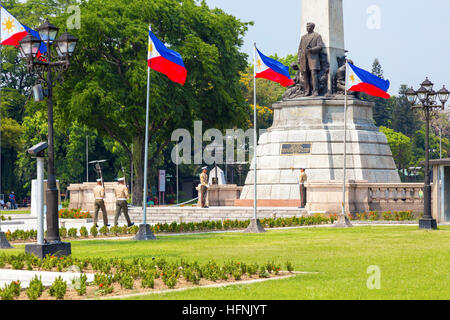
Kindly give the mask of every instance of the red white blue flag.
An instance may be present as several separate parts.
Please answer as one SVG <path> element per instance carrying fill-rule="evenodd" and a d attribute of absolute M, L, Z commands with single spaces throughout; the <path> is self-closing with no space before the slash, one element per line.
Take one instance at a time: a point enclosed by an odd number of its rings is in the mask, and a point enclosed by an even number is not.
<path fill-rule="evenodd" d="M 346 73 L 347 71 L 347 90 L 352 91 L 363 92 L 371 96 L 381 97 L 389 100 L 390 96 L 387 92 L 390 86 L 390 81 L 382 79 L 374 75 L 369 72 L 359 68 L 347 62 Z"/>
<path fill-rule="evenodd" d="M 289 71 L 289 67 L 288 67 L 277 61 L 268 57 L 263 54 L 255 47 L 256 51 L 256 67 L 255 78 L 262 78 L 270 80 L 278 83 L 285 87 L 293 85 L 294 81 L 290 77 Z"/>
<path fill-rule="evenodd" d="M 152 33 L 151 29 L 149 29 L 149 38 L 148 61 L 148 66 L 152 69 L 159 72 L 165 74 L 168 78 L 177 83 L 184 85 L 186 81 L 187 75 L 187 71 L 184 64 L 182 57 L 179 53 L 169 49 Z"/>
<path fill-rule="evenodd" d="M 0 26 L 1 28 L 0 45 L 11 45 L 17 47 L 19 46 L 19 42 L 25 37 L 30 34 L 39 39 L 40 39 L 39 33 L 28 27 L 22 24 L 13 16 L 1 5 L 1 22 Z M 36 57 L 39 58 L 48 51 L 45 43 L 42 42 Z"/>

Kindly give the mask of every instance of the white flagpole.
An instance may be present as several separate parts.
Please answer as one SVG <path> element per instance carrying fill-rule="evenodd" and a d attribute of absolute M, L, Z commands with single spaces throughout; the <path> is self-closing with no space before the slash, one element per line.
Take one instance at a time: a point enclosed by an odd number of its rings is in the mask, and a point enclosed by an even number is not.
<path fill-rule="evenodd" d="M 144 175 L 143 198 L 143 225 L 147 225 L 147 204 L 146 200 L 148 188 L 147 181 L 148 159 L 148 149 L 149 131 L 148 133 L 149 127 L 149 110 L 150 88 L 150 65 L 147 68 L 147 92 L 146 109 L 146 113 L 145 146 L 144 169 Z M 151 58 L 152 51 L 149 54 L 149 58 Z M 151 31 L 151 25 L 149 25 L 149 31 Z M 149 47 L 150 45 L 150 39 L 149 37 Z"/>
<path fill-rule="evenodd" d="M 348 62 L 346 58 L 345 60 L 346 67 L 345 76 L 345 96 L 344 117 L 344 154 L 343 175 L 343 189 L 342 210 L 342 216 L 346 215 L 346 184 L 347 162 L 347 110 L 347 106 L 348 108 L 347 99 L 347 81 Z"/>
<path fill-rule="evenodd" d="M 257 217 L 257 141 L 257 123 L 256 92 L 256 41 L 254 44 L 254 99 L 254 218 L 256 221 Z"/>

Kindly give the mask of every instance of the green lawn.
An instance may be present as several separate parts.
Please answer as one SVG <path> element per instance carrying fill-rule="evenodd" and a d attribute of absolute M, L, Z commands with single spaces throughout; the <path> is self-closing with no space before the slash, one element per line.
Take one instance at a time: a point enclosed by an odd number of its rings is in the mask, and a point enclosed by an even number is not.
<path fill-rule="evenodd" d="M 0 215 L 7 215 L 24 214 L 31 214 L 31 210 L 29 209 L 25 209 L 21 210 L 22 209 L 18 210 L 0 210 Z"/>
<path fill-rule="evenodd" d="M 233 233 L 180 236 L 160 236 L 158 241 L 150 242 L 123 241 L 78 241 L 71 243 L 74 256 L 81 257 L 94 256 L 131 258 L 136 257 L 164 257 L 169 260 L 186 259 L 207 262 L 210 258 L 220 262 L 233 259 L 238 261 L 263 263 L 272 260 L 284 263 L 288 260 L 293 263 L 296 271 L 319 272 L 319 274 L 299 275 L 293 278 L 250 285 L 238 285 L 224 288 L 204 289 L 198 288 L 182 292 L 146 296 L 142 299 L 270 299 L 450 299 L 450 227 L 441 227 L 439 231 L 421 231 L 416 227 L 397 226 L 393 227 L 357 227 L 350 229 L 315 228 L 286 230 L 273 230 L 261 235 Z M 366 284 L 368 277 L 367 268 L 372 265 L 380 266 L 381 272 L 381 290 L 368 290 Z M 7 252 L 23 252 L 23 245 L 16 248 Z"/>

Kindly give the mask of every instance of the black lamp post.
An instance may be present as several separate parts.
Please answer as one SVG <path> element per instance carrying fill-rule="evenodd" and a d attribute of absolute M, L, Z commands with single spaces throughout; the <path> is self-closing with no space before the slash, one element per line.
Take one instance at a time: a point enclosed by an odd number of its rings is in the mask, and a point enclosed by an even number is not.
<path fill-rule="evenodd" d="M 27 252 L 33 253 L 41 258 L 48 254 L 55 255 L 71 255 L 71 250 L 70 243 L 62 243 L 59 234 L 58 211 L 58 192 L 55 173 L 54 144 L 53 113 L 53 79 L 60 80 L 63 72 L 67 70 L 70 64 L 69 59 L 75 49 L 78 39 L 66 32 L 56 40 L 59 29 L 47 20 L 37 29 L 41 40 L 31 35 L 26 36 L 20 43 L 20 51 L 22 56 L 27 62 L 28 71 L 37 75 L 38 79 L 37 82 L 47 87 L 48 109 L 48 186 L 46 191 L 47 215 L 47 237 L 44 245 L 27 246 Z M 47 46 L 47 52 L 42 55 L 42 57 L 36 58 L 42 41 Z M 52 48 L 55 48 L 57 55 L 52 52 Z"/>
<path fill-rule="evenodd" d="M 421 108 L 425 111 L 426 127 L 426 144 L 425 149 L 426 154 L 425 165 L 425 174 L 424 197 L 424 217 L 419 222 L 419 229 L 429 229 L 437 230 L 437 221 L 432 217 L 431 200 L 431 194 L 429 158 L 429 124 L 432 110 L 437 109 L 445 110 L 445 105 L 448 100 L 450 92 L 444 87 L 436 93 L 433 89 L 434 84 L 426 78 L 426 80 L 421 84 L 421 88 L 416 91 L 412 87 L 405 92 L 408 100 L 413 106 L 413 108 Z M 420 105 L 416 105 L 417 100 L 419 100 Z M 437 99 L 438 97 L 440 101 L 440 105 Z"/>

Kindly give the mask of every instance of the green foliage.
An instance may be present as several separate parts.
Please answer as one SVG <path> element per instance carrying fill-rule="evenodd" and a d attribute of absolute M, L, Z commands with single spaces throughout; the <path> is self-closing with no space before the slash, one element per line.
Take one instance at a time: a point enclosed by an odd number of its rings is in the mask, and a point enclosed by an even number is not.
<path fill-rule="evenodd" d="M 119 282 L 122 288 L 128 289 L 132 289 L 134 285 L 134 281 L 133 277 L 129 274 L 127 273 L 121 274 Z"/>
<path fill-rule="evenodd" d="M 141 284 L 143 288 L 154 288 L 154 283 L 155 273 L 152 271 L 148 271 L 144 273 Z"/>
<path fill-rule="evenodd" d="M 87 229 L 84 225 L 83 227 L 81 227 L 79 231 L 81 236 L 86 238 L 86 236 L 87 238 L 89 234 Z"/>
<path fill-rule="evenodd" d="M 92 226 L 90 229 L 90 233 L 94 238 L 97 237 L 98 233 L 98 228 L 96 226 Z"/>
<path fill-rule="evenodd" d="M 53 283 L 49 289 L 49 292 L 50 296 L 54 297 L 58 300 L 63 300 L 67 290 L 67 284 L 59 275 L 59 277 L 55 279 Z"/>
<path fill-rule="evenodd" d="M 38 279 L 37 274 L 30 282 L 29 286 L 26 291 L 27 297 L 31 300 L 35 300 L 39 298 L 42 294 L 44 290 L 44 288 L 41 277 L 39 278 Z"/>
<path fill-rule="evenodd" d="M 412 154 L 412 150 L 411 139 L 403 134 L 395 131 L 391 129 L 381 126 L 380 131 L 384 133 L 387 137 L 388 143 L 391 149 L 393 157 L 397 166 L 399 170 L 403 169 L 408 168 L 411 160 Z"/>
<path fill-rule="evenodd" d="M 76 238 L 78 234 L 78 232 L 76 228 L 70 228 L 68 231 L 68 236 L 72 238 Z"/>
<path fill-rule="evenodd" d="M 79 296 L 82 296 L 86 294 L 87 290 L 87 276 L 84 274 L 83 274 L 77 279 L 73 279 L 72 282 Z"/>
<path fill-rule="evenodd" d="M 105 225 L 106 226 L 101 227 L 99 231 L 100 234 L 104 236 L 105 236 L 110 232 L 109 228 Z"/>

